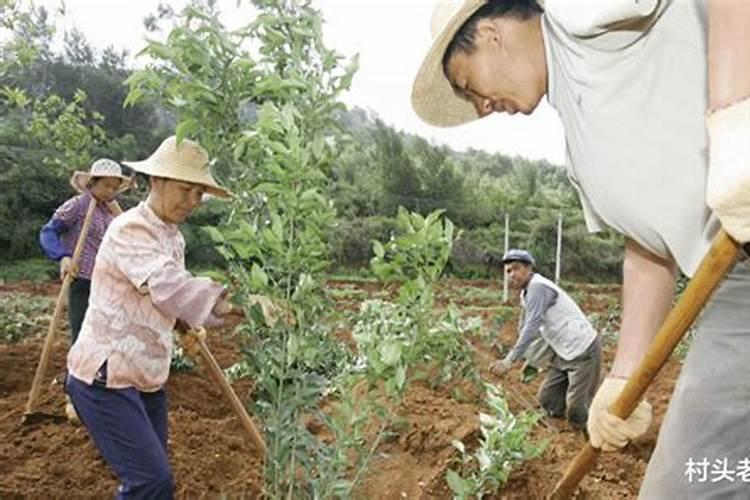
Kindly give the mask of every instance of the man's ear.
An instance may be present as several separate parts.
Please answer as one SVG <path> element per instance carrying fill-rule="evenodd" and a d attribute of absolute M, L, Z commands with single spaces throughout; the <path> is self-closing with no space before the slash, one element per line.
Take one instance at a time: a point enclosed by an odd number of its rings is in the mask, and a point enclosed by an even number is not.
<path fill-rule="evenodd" d="M 497 18 L 482 18 L 477 22 L 475 41 L 477 44 L 481 42 L 487 42 L 499 44 L 501 38 L 500 35 L 500 27 Z"/>

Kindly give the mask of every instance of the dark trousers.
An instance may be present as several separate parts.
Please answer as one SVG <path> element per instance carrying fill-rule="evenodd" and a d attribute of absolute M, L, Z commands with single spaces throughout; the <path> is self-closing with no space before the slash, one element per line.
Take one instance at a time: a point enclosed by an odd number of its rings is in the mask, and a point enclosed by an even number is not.
<path fill-rule="evenodd" d="M 549 366 L 547 376 L 540 388 L 538 396 L 542 407 L 552 417 L 567 417 L 572 427 L 578 430 L 585 430 L 589 409 L 598 385 L 600 373 L 602 352 L 600 340 L 598 336 L 583 354 L 573 360 L 567 361 L 555 355 Z"/>
<path fill-rule="evenodd" d="M 98 381 L 90 385 L 68 375 L 66 388 L 76 411 L 102 456 L 121 481 L 115 498 L 120 499 L 172 499 L 174 486 L 167 450 L 167 415 L 168 407 L 166 393 L 162 390 L 152 393 L 141 392 L 134 388 L 122 389 L 108 389 Z"/>
<path fill-rule="evenodd" d="M 77 278 L 70 283 L 68 302 L 68 312 L 71 331 L 71 345 L 75 342 L 79 334 L 88 305 L 90 292 L 91 281 L 89 279 Z"/>

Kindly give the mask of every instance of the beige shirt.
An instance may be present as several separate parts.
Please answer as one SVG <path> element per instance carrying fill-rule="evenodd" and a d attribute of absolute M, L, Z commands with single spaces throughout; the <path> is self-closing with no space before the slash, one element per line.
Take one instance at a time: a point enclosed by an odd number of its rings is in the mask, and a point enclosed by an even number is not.
<path fill-rule="evenodd" d="M 657 255 L 674 258 L 683 272 L 692 276 L 719 227 L 706 204 L 707 142 L 704 119 L 707 102 L 706 35 L 706 9 L 704 0 L 546 0 L 542 24 L 548 68 L 548 99 L 560 114 L 565 130 L 568 173 L 580 196 L 588 227 L 593 232 L 609 227 L 636 241 Z"/>
<path fill-rule="evenodd" d="M 88 309 L 78 338 L 68 354 L 68 371 L 75 377 L 91 385 L 102 363 L 107 362 L 107 387 L 114 388 L 132 387 L 149 392 L 159 390 L 168 378 L 173 346 L 172 331 L 178 318 L 195 327 L 217 322 L 211 312 L 224 287 L 206 278 L 195 278 L 184 269 L 184 240 L 176 225 L 164 223 L 144 201 L 113 221 L 105 235 L 97 256 L 93 274 Z"/>

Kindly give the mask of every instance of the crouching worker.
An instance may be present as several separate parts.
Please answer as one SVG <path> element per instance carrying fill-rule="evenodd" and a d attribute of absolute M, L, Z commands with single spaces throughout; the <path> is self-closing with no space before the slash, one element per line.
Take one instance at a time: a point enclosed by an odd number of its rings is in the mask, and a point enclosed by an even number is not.
<path fill-rule="evenodd" d="M 173 345 L 173 329 L 178 320 L 193 328 L 218 324 L 231 309 L 222 286 L 206 278 L 196 278 L 186 271 L 184 263 L 184 240 L 178 228 L 199 205 L 205 192 L 225 198 L 230 194 L 215 182 L 209 173 L 207 153 L 196 143 L 185 139 L 178 145 L 174 137 L 170 137 L 145 161 L 123 163 L 149 177 L 150 192 L 146 200 L 115 219 L 104 236 L 94 267 L 89 306 L 78 339 L 68 354 L 66 389 L 80 418 L 103 457 L 121 481 L 116 498 L 160 499 L 173 498 L 173 481 L 167 453 L 167 397 L 163 388 L 168 378 Z"/>
<path fill-rule="evenodd" d="M 547 369 L 547 375 L 539 390 L 538 396 L 541 405 L 548 415 L 558 418 L 566 417 L 575 430 L 585 430 L 590 405 L 598 385 L 601 361 L 601 345 L 597 333 L 581 310 L 568 294 L 551 281 L 534 271 L 535 262 L 531 254 L 524 250 L 512 249 L 502 257 L 507 278 L 512 288 L 520 291 L 520 301 L 524 311 L 516 344 L 505 358 L 493 363 L 491 371 L 497 375 L 502 375 L 510 369 L 513 363 L 525 355 L 532 344 L 537 352 L 529 361 L 533 365 L 545 364 Z M 543 347 L 545 341 L 548 346 L 547 352 Z"/>

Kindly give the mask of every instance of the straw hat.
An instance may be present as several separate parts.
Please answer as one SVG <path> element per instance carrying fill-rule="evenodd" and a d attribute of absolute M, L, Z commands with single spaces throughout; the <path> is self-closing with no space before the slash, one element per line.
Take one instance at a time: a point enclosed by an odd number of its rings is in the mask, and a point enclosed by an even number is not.
<path fill-rule="evenodd" d="M 120 165 L 116 162 L 110 159 L 97 159 L 91 166 L 89 172 L 81 171 L 75 171 L 71 177 L 70 182 L 71 186 L 78 192 L 85 192 L 88 188 L 88 184 L 91 178 L 97 177 L 112 177 L 121 179 L 121 183 L 117 190 L 117 194 L 126 190 L 131 186 L 132 179 L 130 177 L 123 175 Z"/>
<path fill-rule="evenodd" d="M 122 162 L 136 171 L 150 176 L 167 178 L 206 186 L 208 193 L 221 197 L 228 197 L 232 194 L 223 187 L 219 186 L 211 175 L 209 167 L 210 165 L 208 153 L 196 142 L 185 139 L 178 144 L 175 136 L 171 136 L 164 140 L 153 154 L 143 161 L 127 162 Z"/>
<path fill-rule="evenodd" d="M 473 105 L 457 95 L 444 74 L 442 60 L 448 46 L 459 29 L 487 0 L 466 0 L 462 3 L 458 0 L 438 0 L 434 8 L 431 22 L 433 43 L 417 73 L 412 90 L 412 106 L 419 117 L 429 124 L 441 127 L 457 126 L 480 118 Z"/>

